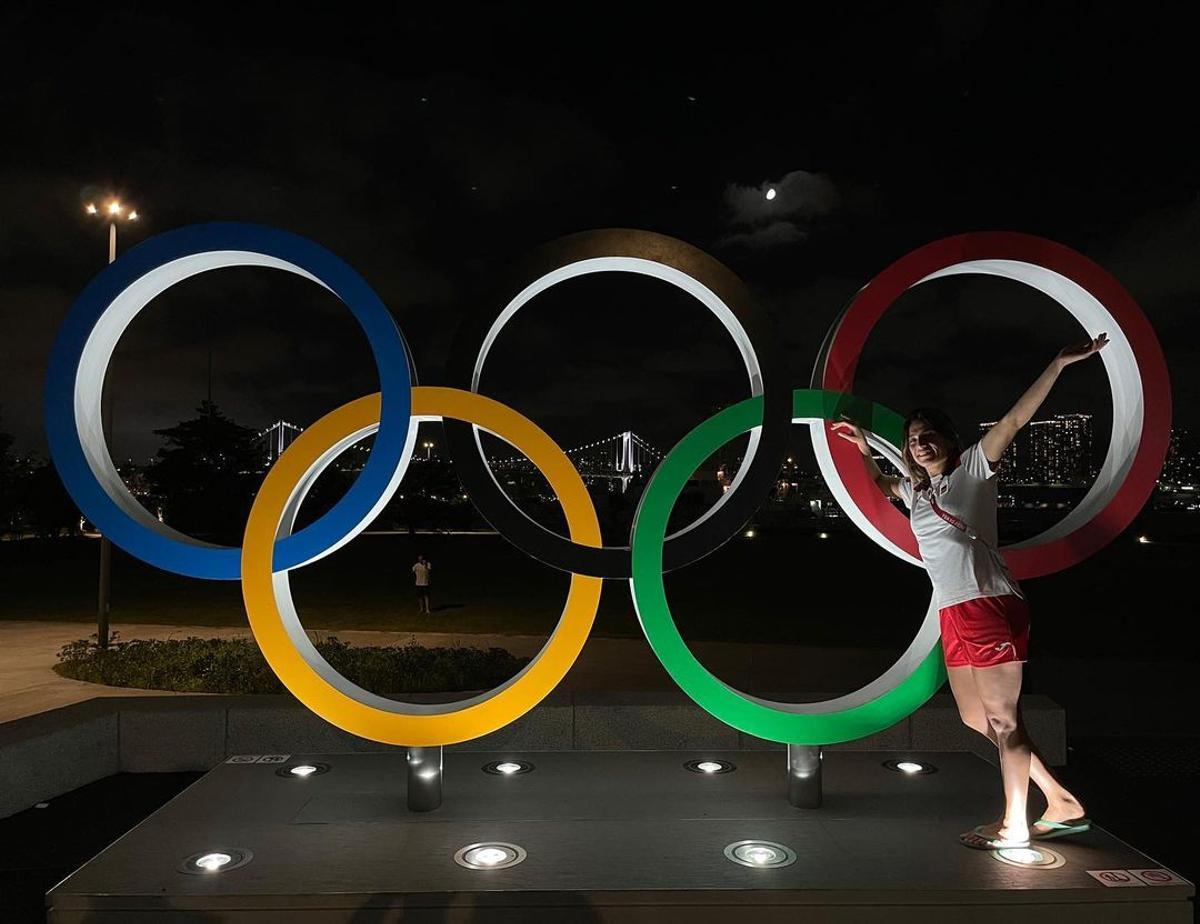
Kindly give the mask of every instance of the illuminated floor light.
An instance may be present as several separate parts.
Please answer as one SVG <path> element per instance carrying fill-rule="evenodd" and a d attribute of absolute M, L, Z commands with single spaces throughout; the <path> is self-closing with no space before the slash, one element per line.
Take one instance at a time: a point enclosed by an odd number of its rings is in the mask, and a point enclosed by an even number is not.
<path fill-rule="evenodd" d="M 818 532 L 818 538 L 823 540 L 830 538 L 830 534 L 826 532 Z"/>
<path fill-rule="evenodd" d="M 1144 535 L 1140 535 L 1137 540 L 1139 544 L 1150 544 L 1151 540 L 1148 536 Z"/>
<path fill-rule="evenodd" d="M 331 769 L 328 764 L 317 762 L 306 762 L 282 767 L 276 770 L 276 775 L 291 779 L 305 779 L 326 773 Z"/>
<path fill-rule="evenodd" d="M 1055 851 L 1045 847 L 1040 846 L 1021 848 L 1004 848 L 991 851 L 992 856 L 999 861 L 1014 866 L 1027 869 L 1056 869 L 1065 865 L 1065 857 Z"/>
<path fill-rule="evenodd" d="M 732 772 L 736 769 L 736 765 L 729 761 L 714 759 L 699 759 L 686 762 L 683 767 L 692 772 L 707 775 L 712 775 Z"/>
<path fill-rule="evenodd" d="M 195 861 L 195 865 L 200 869 L 212 872 L 218 871 L 231 863 L 234 859 L 228 854 L 218 852 L 206 854 L 200 857 Z"/>
<path fill-rule="evenodd" d="M 730 844 L 724 850 L 724 854 L 730 861 L 746 867 L 761 869 L 779 868 L 790 865 L 796 861 L 796 854 L 789 848 L 779 843 L 757 840 L 745 840 Z"/>
<path fill-rule="evenodd" d="M 506 759 L 488 763 L 482 768 L 484 772 L 492 775 L 511 776 L 532 772 L 535 768 L 533 764 L 527 761 L 512 759 Z"/>
<path fill-rule="evenodd" d="M 882 765 L 887 769 L 907 775 L 925 775 L 937 772 L 937 768 L 932 764 L 910 760 L 887 760 Z"/>
<path fill-rule="evenodd" d="M 454 857 L 456 863 L 465 868 L 475 870 L 489 870 L 509 868 L 523 862 L 528 854 L 523 848 L 515 844 L 500 842 L 485 842 L 466 846 L 457 851 Z"/>
<path fill-rule="evenodd" d="M 230 871 L 246 865 L 254 857 L 250 850 L 228 848 L 223 850 L 207 851 L 196 853 L 183 860 L 179 868 L 181 872 L 196 875 L 213 875 Z"/>

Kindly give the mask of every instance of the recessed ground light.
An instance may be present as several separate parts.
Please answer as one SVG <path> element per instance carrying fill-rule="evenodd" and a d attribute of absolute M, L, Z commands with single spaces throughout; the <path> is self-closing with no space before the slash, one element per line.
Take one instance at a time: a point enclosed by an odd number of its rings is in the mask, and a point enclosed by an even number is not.
<path fill-rule="evenodd" d="M 535 769 L 533 764 L 522 760 L 505 759 L 507 760 L 494 761 L 487 764 L 482 768 L 485 773 L 504 776 L 512 776 L 530 772 Z"/>
<path fill-rule="evenodd" d="M 526 858 L 527 854 L 523 848 L 515 844 L 500 842 L 485 842 L 466 846 L 456 852 L 454 859 L 458 865 L 474 870 L 502 869 L 514 866 L 520 863 Z"/>
<path fill-rule="evenodd" d="M 828 539 L 830 536 L 830 534 L 826 532 L 821 532 L 817 534 L 819 539 Z"/>
<path fill-rule="evenodd" d="M 276 775 L 287 778 L 296 779 L 306 779 L 329 772 L 331 768 L 328 764 L 317 762 L 304 762 L 289 766 L 283 766 L 276 770 Z"/>
<path fill-rule="evenodd" d="M 1045 847 L 1040 846 L 1021 848 L 1003 848 L 992 851 L 992 857 L 1006 864 L 1028 869 L 1055 869 L 1065 865 L 1065 858 L 1055 851 Z"/>
<path fill-rule="evenodd" d="M 211 875 L 227 872 L 245 865 L 250 862 L 253 856 L 252 852 L 246 849 L 234 848 L 227 848 L 221 850 L 205 851 L 194 854 L 185 859 L 179 867 L 180 871 L 195 875 Z"/>
<path fill-rule="evenodd" d="M 937 768 L 932 764 L 910 760 L 888 760 L 882 764 L 887 769 L 907 775 L 918 775 L 929 774 L 937 772 Z"/>
<path fill-rule="evenodd" d="M 702 774 L 709 775 L 733 772 L 736 768 L 736 765 L 729 761 L 713 759 L 701 759 L 685 762 L 684 767 L 689 771 Z"/>
<path fill-rule="evenodd" d="M 778 868 L 790 865 L 796 861 L 796 854 L 789 848 L 779 843 L 757 840 L 745 840 L 730 844 L 724 850 L 724 854 L 730 861 L 747 867 L 763 869 Z"/>

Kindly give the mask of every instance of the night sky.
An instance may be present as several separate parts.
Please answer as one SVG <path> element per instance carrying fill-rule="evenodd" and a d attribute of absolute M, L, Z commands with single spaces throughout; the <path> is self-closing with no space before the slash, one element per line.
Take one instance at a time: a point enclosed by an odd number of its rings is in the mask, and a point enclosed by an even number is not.
<path fill-rule="evenodd" d="M 1069 5 L 979 3 L 844 5 L 826 17 L 803 5 L 791 20 L 733 5 L 716 15 L 590 5 L 524 14 L 514 5 L 420 13 L 296 5 L 221 13 L 146 4 L 77 10 L 16 2 L 0 14 L 10 47 L 0 88 L 5 134 L 0 163 L 0 424 L 24 451 L 44 453 L 40 396 L 50 341 L 70 302 L 106 260 L 105 228 L 82 207 L 114 190 L 143 217 L 121 231 L 121 249 L 159 231 L 206 220 L 259 221 L 309 236 L 345 258 L 380 292 L 410 342 L 422 384 L 440 384 L 456 327 L 498 277 L 536 246 L 569 232 L 602 227 L 635 227 L 677 236 L 711 253 L 743 277 L 777 326 L 795 385 L 806 385 L 825 330 L 856 291 L 892 261 L 936 238 L 971 230 L 1017 230 L 1053 238 L 1080 251 L 1116 275 L 1145 309 L 1164 344 L 1173 381 L 1177 425 L 1196 426 L 1200 379 L 1194 322 L 1200 281 L 1195 85 L 1189 29 L 1162 8 L 1144 13 Z M 128 331 L 115 359 L 116 455 L 147 459 L 159 444 L 151 431 L 190 415 L 208 390 L 229 416 L 254 427 L 282 418 L 302 424 L 377 386 L 366 343 L 336 299 L 309 283 L 271 271 L 239 269 L 196 277 L 156 300 Z M 629 427 L 665 449 L 717 407 L 749 393 L 734 350 L 720 326 L 698 306 L 659 283 L 624 277 L 570 283 L 532 304 L 504 332 L 485 371 L 482 390 L 526 412 L 567 448 Z M 904 296 L 872 337 L 860 366 L 859 391 L 902 411 L 916 404 L 943 404 L 965 431 L 1004 412 L 1061 346 L 1086 334 L 1046 298 L 1000 279 L 936 281 Z M 1110 404 L 1099 362 L 1070 368 L 1044 411 L 1092 411 L 1103 423 Z"/>

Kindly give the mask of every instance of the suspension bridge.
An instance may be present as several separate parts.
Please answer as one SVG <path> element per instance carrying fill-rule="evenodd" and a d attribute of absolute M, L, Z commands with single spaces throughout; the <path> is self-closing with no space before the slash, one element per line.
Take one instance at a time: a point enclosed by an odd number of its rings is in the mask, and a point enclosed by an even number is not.
<path fill-rule="evenodd" d="M 265 460 L 268 466 L 277 460 L 296 437 L 303 431 L 302 427 L 280 419 L 274 424 L 262 430 L 256 438 L 263 451 Z"/>
<path fill-rule="evenodd" d="M 651 473 L 664 456 L 662 452 L 632 431 L 625 431 L 569 449 L 566 453 L 586 482 L 605 480 L 619 486 L 624 493 L 633 479 Z M 280 420 L 259 432 L 257 438 L 268 465 L 274 462 L 304 429 L 287 421 Z M 490 464 L 497 470 L 532 470 L 532 464 L 523 456 L 490 459 Z"/>
<path fill-rule="evenodd" d="M 603 480 L 619 485 L 622 492 L 626 491 L 631 481 L 636 477 L 650 474 L 664 456 L 662 452 L 632 431 L 625 431 L 569 449 L 565 452 L 586 482 Z M 523 455 L 506 458 L 489 460 L 496 469 L 528 469 L 533 467 Z"/>

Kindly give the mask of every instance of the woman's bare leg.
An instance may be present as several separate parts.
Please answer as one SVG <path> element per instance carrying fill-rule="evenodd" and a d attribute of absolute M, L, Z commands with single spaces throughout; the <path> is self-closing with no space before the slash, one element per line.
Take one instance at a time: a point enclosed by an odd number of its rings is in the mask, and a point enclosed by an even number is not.
<path fill-rule="evenodd" d="M 1019 698 L 1024 666 L 1018 661 L 991 667 L 972 669 L 988 723 L 994 735 L 1000 754 L 1001 771 L 1006 803 L 1003 824 L 997 835 L 1008 840 L 1026 840 L 1029 835 L 1027 812 L 1027 802 L 1031 760 L 1031 747 L 1019 713 Z"/>
<path fill-rule="evenodd" d="M 963 723 L 999 746 L 996 734 L 990 723 L 980 695 L 972 667 L 947 667 L 950 686 Z M 1047 803 L 1047 808 L 1042 817 L 1055 821 L 1063 821 L 1084 816 L 1084 809 L 1080 802 L 1055 779 L 1026 736 L 1026 741 L 1030 749 L 1029 776 L 1042 793 Z M 1002 821 L 995 823 L 997 830 Z"/>

